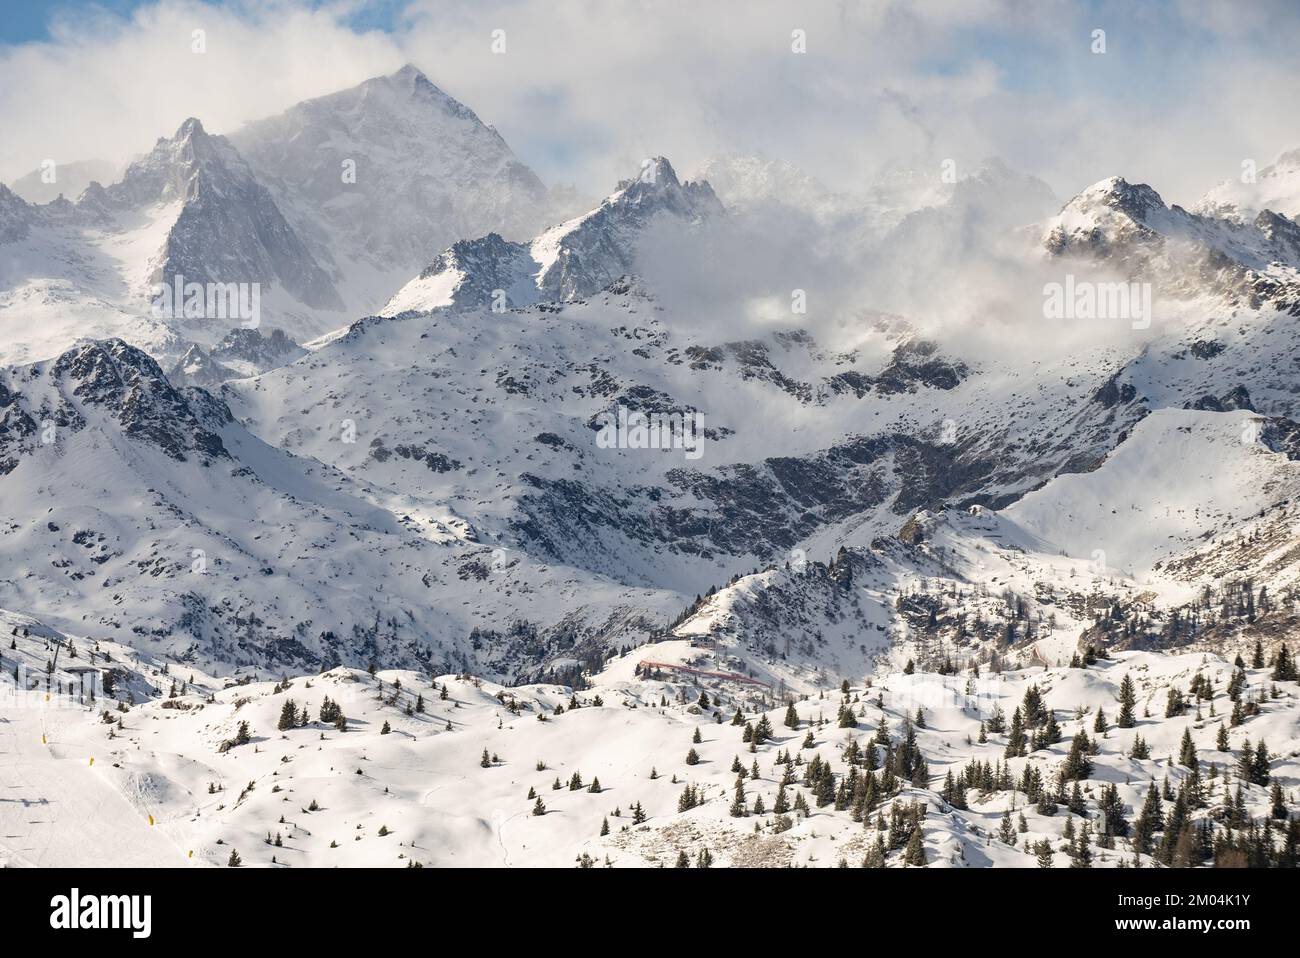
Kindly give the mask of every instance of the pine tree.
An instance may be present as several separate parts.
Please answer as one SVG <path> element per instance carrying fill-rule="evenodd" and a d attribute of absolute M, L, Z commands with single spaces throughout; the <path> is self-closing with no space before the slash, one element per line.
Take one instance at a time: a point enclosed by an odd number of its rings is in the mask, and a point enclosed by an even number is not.
<path fill-rule="evenodd" d="M 1251 667 L 1254 669 L 1260 669 L 1264 668 L 1266 664 L 1264 651 L 1261 639 L 1257 638 L 1253 651 Z"/>
<path fill-rule="evenodd" d="M 927 863 L 924 849 L 922 829 L 918 823 L 913 829 L 907 843 L 904 855 L 904 864 L 908 866 L 923 867 Z"/>
<path fill-rule="evenodd" d="M 538 797 L 537 795 L 531 814 L 535 816 L 542 816 L 546 814 L 546 808 L 539 795 Z"/>
<path fill-rule="evenodd" d="M 298 726 L 298 714 L 296 706 L 292 699 L 287 699 L 283 705 L 280 717 L 276 728 L 281 731 L 289 730 Z"/>
<path fill-rule="evenodd" d="M 242 864 L 242 860 L 237 850 L 232 849 L 227 862 L 227 867 L 240 867 Z"/>
<path fill-rule="evenodd" d="M 1026 755 L 1026 739 L 1021 709 L 1017 707 L 1013 713 L 1008 737 L 1008 741 L 1005 751 L 1005 757 L 1010 758 L 1020 757 Z"/>
<path fill-rule="evenodd" d="M 1122 837 L 1127 835 L 1129 831 L 1129 824 L 1124 814 L 1124 806 L 1116 785 L 1112 783 L 1104 787 L 1100 801 L 1103 834 L 1108 837 Z"/>
<path fill-rule="evenodd" d="M 1283 821 L 1288 820 L 1288 811 L 1286 807 L 1282 788 L 1280 783 L 1275 780 L 1271 786 L 1270 801 L 1271 805 L 1270 814 L 1273 819 Z"/>
<path fill-rule="evenodd" d="M 696 750 L 692 747 L 689 751 L 686 757 L 686 764 L 689 766 L 693 766 L 698 764 L 700 760 L 699 756 Z"/>
<path fill-rule="evenodd" d="M 1050 842 L 1045 839 L 1035 844 L 1034 848 L 1036 855 L 1038 866 L 1041 868 L 1049 868 L 1053 867 L 1053 853 Z"/>
<path fill-rule="evenodd" d="M 1014 847 L 1017 842 L 1017 836 L 1010 815 L 1010 809 L 1004 809 L 999 831 L 999 839 L 1004 843 Z"/>
<path fill-rule="evenodd" d="M 1134 709 L 1136 702 L 1136 694 L 1130 674 L 1126 673 L 1121 682 L 1119 696 L 1121 708 L 1117 722 L 1118 728 L 1133 728 L 1136 724 Z"/>
<path fill-rule="evenodd" d="M 863 868 L 884 868 L 886 859 L 886 851 L 883 840 L 878 832 L 874 842 L 868 849 L 864 857 Z"/>
<path fill-rule="evenodd" d="M 1190 728 L 1185 728 L 1183 737 L 1180 745 L 1179 764 L 1185 767 L 1195 769 L 1199 767 L 1195 746 L 1190 733 Z"/>
<path fill-rule="evenodd" d="M 1085 823 L 1079 833 L 1078 841 L 1073 850 L 1071 868 L 1091 868 L 1092 857 L 1090 835 L 1090 826 Z"/>
<path fill-rule="evenodd" d="M 1093 727 L 1094 733 L 1102 734 L 1107 731 L 1107 722 L 1103 708 L 1099 706 L 1097 712 Z"/>
<path fill-rule="evenodd" d="M 785 814 L 790 811 L 790 805 L 787 796 L 786 787 L 783 781 L 779 786 L 777 795 L 774 803 L 773 812 L 778 815 Z"/>
<path fill-rule="evenodd" d="M 685 850 L 680 850 L 677 858 L 675 868 L 690 868 L 690 863 L 689 858 Z"/>
<path fill-rule="evenodd" d="M 799 727 L 799 719 L 798 714 L 792 701 L 787 708 L 784 720 L 784 724 L 787 728 L 796 729 Z"/>
<path fill-rule="evenodd" d="M 1091 776 L 1093 768 L 1088 754 L 1089 740 L 1084 732 L 1080 731 L 1073 738 L 1071 747 L 1061 772 L 1062 781 L 1087 779 Z"/>
<path fill-rule="evenodd" d="M 1221 722 L 1219 725 L 1216 738 L 1216 750 L 1223 752 L 1227 752 L 1231 751 L 1230 743 L 1226 726 Z"/>
<path fill-rule="evenodd" d="M 1134 847 L 1138 852 L 1149 854 L 1151 850 L 1151 844 L 1154 834 L 1164 828 L 1164 819 L 1159 791 L 1153 781 L 1149 788 L 1145 802 L 1134 825 Z"/>
<path fill-rule="evenodd" d="M 1291 655 L 1285 643 L 1279 647 L 1272 675 L 1273 681 L 1297 681 L 1297 671 L 1294 659 Z"/>
<path fill-rule="evenodd" d="M 746 802 L 746 797 L 744 788 L 743 779 L 738 779 L 735 785 L 735 791 L 732 803 L 729 810 L 730 817 L 745 817 L 747 813 L 745 802 Z"/>

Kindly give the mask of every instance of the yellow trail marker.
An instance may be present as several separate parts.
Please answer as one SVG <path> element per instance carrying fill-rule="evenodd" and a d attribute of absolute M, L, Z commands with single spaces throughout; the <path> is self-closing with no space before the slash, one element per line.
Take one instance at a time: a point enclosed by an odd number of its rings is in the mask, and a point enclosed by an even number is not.
<path fill-rule="evenodd" d="M 193 852 L 194 851 L 190 850 L 187 855 L 188 859 L 193 857 Z"/>
<path fill-rule="evenodd" d="M 148 819 L 150 826 L 154 826 L 154 819 L 152 815 L 148 815 Z"/>
<path fill-rule="evenodd" d="M 47 692 L 44 697 L 44 702 L 49 702 L 50 698 L 49 694 Z"/>
<path fill-rule="evenodd" d="M 94 758 L 90 757 L 89 761 L 89 765 L 93 766 L 94 762 Z"/>
<path fill-rule="evenodd" d="M 47 741 L 46 736 L 43 732 L 41 739 L 42 737 L 42 744 L 47 744 Z"/>

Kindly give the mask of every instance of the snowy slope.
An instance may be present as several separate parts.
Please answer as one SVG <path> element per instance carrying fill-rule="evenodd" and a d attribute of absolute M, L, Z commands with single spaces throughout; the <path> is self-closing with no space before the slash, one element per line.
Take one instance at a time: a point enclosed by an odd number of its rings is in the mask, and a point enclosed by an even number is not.
<path fill-rule="evenodd" d="M 1280 698 L 1267 697 L 1268 670 L 1249 670 L 1242 701 L 1259 701 L 1259 711 L 1228 731 L 1233 753 L 1217 751 L 1216 735 L 1232 706 L 1224 691 L 1232 666 L 1214 656 L 1129 653 L 1091 667 L 982 675 L 894 674 L 848 690 L 854 727 L 838 727 L 839 690 L 792 696 L 799 727 L 786 727 L 786 706 L 731 680 L 635 676 L 644 658 L 708 665 L 709 651 L 663 642 L 612 660 L 591 688 L 574 693 L 560 686 L 501 687 L 469 676 L 338 669 L 274 683 L 225 684 L 172 668 L 172 696 L 102 714 L 69 700 L 18 693 L 1 709 L 6 751 L 21 758 L 1 773 L 9 793 L 30 804 L 73 793 L 33 820 L 15 801 L 0 806 L 0 857 L 19 865 L 84 864 L 225 867 L 236 852 L 244 867 L 556 866 L 673 867 L 683 852 L 693 868 L 706 848 L 715 866 L 862 865 L 881 837 L 886 867 L 902 867 L 912 824 L 893 815 L 920 806 L 920 844 L 929 867 L 1037 867 L 1036 843 L 1047 840 L 1051 866 L 1066 867 L 1079 847 L 1061 839 L 1063 827 L 1089 830 L 1094 867 L 1133 864 L 1132 827 L 1151 783 L 1181 789 L 1191 770 L 1168 762 L 1189 730 L 1197 753 L 1204 806 L 1191 812 L 1194 822 L 1210 822 L 1237 791 L 1223 777 L 1244 742 L 1267 741 L 1268 772 L 1294 810 L 1300 769 L 1296 761 L 1296 683 L 1278 683 Z M 1008 733 L 992 731 L 979 743 L 981 723 L 1017 710 L 1031 684 L 1042 694 L 1060 729 L 1061 741 L 1006 760 L 1008 781 L 949 786 L 974 760 L 1001 771 Z M 842 788 L 847 777 L 861 784 L 870 770 L 846 757 L 845 746 L 903 742 L 920 709 L 925 726 L 910 729 L 927 772 L 889 787 L 881 771 L 870 772 L 881 792 L 871 797 Z M 1079 730 L 1096 739 L 1093 768 L 1079 779 L 1079 812 L 1054 804 L 1050 814 L 1009 787 L 1033 768 L 1051 789 Z M 1169 688 L 1184 690 L 1198 673 L 1216 690 L 1195 716 L 1161 718 Z M 1128 832 L 1107 842 L 1098 800 L 1114 784 Z M 1119 684 L 1126 675 L 1135 680 L 1137 727 L 1114 729 Z M 751 752 L 732 717 L 739 707 L 751 725 L 766 716 L 774 737 Z M 1271 813 L 1269 789 L 1245 782 L 1240 808 L 1257 821 Z M 830 766 L 828 801 L 803 778 L 814 755 Z M 319 718 L 326 697 L 340 706 L 347 731 Z M 744 817 L 733 816 L 736 761 L 743 770 Z M 783 776 L 785 801 L 802 800 L 808 812 L 774 813 Z M 289 700 L 300 717 L 294 728 L 278 729 Z M 1143 866 L 1157 864 L 1164 834 L 1157 832 Z M 1149 746 L 1149 759 L 1128 755 L 1139 735 Z M 686 786 L 695 788 L 698 806 L 681 810 Z M 1106 712 L 1108 732 L 1093 732 L 1099 709 Z M 62 840 L 78 820 L 80 843 Z M 240 724 L 247 723 L 248 744 L 236 743 Z"/>

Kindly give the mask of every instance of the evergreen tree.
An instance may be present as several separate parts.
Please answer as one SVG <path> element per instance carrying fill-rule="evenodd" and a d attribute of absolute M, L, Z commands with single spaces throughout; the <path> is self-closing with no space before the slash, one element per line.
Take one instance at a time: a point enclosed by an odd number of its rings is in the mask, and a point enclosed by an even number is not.
<path fill-rule="evenodd" d="M 738 779 L 735 785 L 735 791 L 732 803 L 729 810 L 730 817 L 745 817 L 747 813 L 745 802 L 746 802 L 746 797 L 744 788 L 743 779 Z"/>
<path fill-rule="evenodd" d="M 1004 843 L 1014 847 L 1017 842 L 1017 836 L 1010 815 L 1010 809 L 1004 809 L 999 831 L 999 839 Z"/>
<path fill-rule="evenodd" d="M 1036 855 L 1038 866 L 1041 868 L 1049 868 L 1053 867 L 1053 853 L 1050 842 L 1045 839 L 1035 844 L 1034 848 Z"/>
<path fill-rule="evenodd" d="M 1297 681 L 1297 671 L 1294 659 L 1290 653 L 1285 643 L 1279 647 L 1272 675 L 1273 681 Z"/>
<path fill-rule="evenodd" d="M 1136 702 L 1136 694 L 1130 674 L 1126 673 L 1121 681 L 1119 697 L 1121 707 L 1117 722 L 1118 728 L 1133 728 L 1136 723 L 1134 710 Z"/>
<path fill-rule="evenodd" d="M 1134 847 L 1139 852 L 1149 854 L 1152 847 L 1151 843 L 1155 833 L 1164 828 L 1164 819 L 1160 795 L 1153 781 L 1149 788 L 1145 802 L 1134 825 Z"/>
<path fill-rule="evenodd" d="M 1086 733 L 1080 731 L 1073 738 L 1071 747 L 1061 772 L 1062 784 L 1066 781 L 1076 781 L 1090 778 L 1093 769 L 1092 762 L 1089 756 L 1089 741 Z"/>
<path fill-rule="evenodd" d="M 1089 825 L 1085 823 L 1080 830 L 1077 843 L 1073 850 L 1071 868 L 1091 868 L 1092 857 Z"/>
<path fill-rule="evenodd" d="M 296 705 L 292 699 L 287 699 L 283 705 L 280 717 L 276 728 L 281 731 L 289 730 L 298 726 L 298 713 Z"/>
<path fill-rule="evenodd" d="M 1012 715 L 1010 731 L 1008 737 L 1008 741 L 1005 751 L 1005 757 L 1010 758 L 1020 757 L 1026 755 L 1026 739 L 1021 709 L 1017 707 Z"/>
<path fill-rule="evenodd" d="M 787 814 L 790 810 L 790 805 L 787 796 L 785 783 L 783 781 L 779 786 L 777 795 L 774 803 L 773 812 L 778 815 Z"/>
<path fill-rule="evenodd" d="M 923 867 L 926 863 L 921 825 L 917 824 L 913 829 L 907 843 L 904 855 L 904 864 L 908 866 Z"/>
<path fill-rule="evenodd" d="M 1271 817 L 1276 820 L 1284 821 L 1288 819 L 1288 811 L 1285 804 L 1283 791 L 1281 785 L 1278 781 L 1274 781 L 1271 788 L 1270 799 L 1271 806 L 1270 813 Z"/>

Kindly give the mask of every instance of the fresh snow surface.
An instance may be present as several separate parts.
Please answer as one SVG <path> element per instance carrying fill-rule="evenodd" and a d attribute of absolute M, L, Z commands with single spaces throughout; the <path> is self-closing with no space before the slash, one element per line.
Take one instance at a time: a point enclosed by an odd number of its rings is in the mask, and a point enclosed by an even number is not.
<path fill-rule="evenodd" d="M 1231 706 L 1223 692 L 1232 667 L 1214 655 L 1125 653 L 1085 669 L 1039 668 L 993 675 L 892 674 L 849 690 L 857 727 L 838 727 L 839 687 L 798 698 L 799 728 L 787 728 L 768 691 L 727 680 L 670 673 L 637 679 L 633 666 L 647 658 L 715 666 L 707 649 L 666 643 L 630 650 L 579 692 L 548 684 L 505 688 L 469 676 L 347 670 L 235 685 L 172 664 L 168 675 L 147 667 L 148 679 L 167 694 L 120 711 L 38 692 L 11 692 L 0 700 L 0 741 L 18 759 L 0 771 L 7 801 L 0 803 L 0 859 L 9 865 L 226 866 L 234 849 L 246 867 L 573 866 L 586 854 L 597 865 L 654 867 L 708 850 L 718 866 L 860 865 L 893 804 L 922 803 L 924 854 L 930 867 L 1037 866 L 1027 844 L 1048 839 L 1057 868 L 1069 864 L 1060 837 L 1065 820 L 1097 830 L 1100 788 L 1114 783 L 1131 822 L 1153 781 L 1179 787 L 1189 769 L 1168 763 L 1186 729 L 1194 736 L 1209 810 L 1223 803 L 1223 771 L 1237 756 L 1215 750 L 1215 735 Z M 1007 735 L 974 741 L 997 706 L 1009 717 L 1032 684 L 1039 688 L 1062 729 L 1062 742 L 1006 762 L 1016 782 L 1033 765 L 1050 781 L 1079 729 L 1091 735 L 1098 708 L 1110 721 L 1083 787 L 1087 815 L 1040 814 L 1019 791 L 970 789 L 965 810 L 942 799 L 943 780 L 973 760 L 1001 763 Z M 914 733 L 930 772 L 924 787 L 907 784 L 859 822 L 851 809 L 819 804 L 803 780 L 804 764 L 815 755 L 830 763 L 837 783 L 849 772 L 842 751 L 851 739 L 865 747 L 883 723 L 895 744 L 920 708 L 925 724 Z M 1229 732 L 1232 746 L 1263 738 L 1276 756 L 1270 771 L 1289 793 L 1300 785 L 1295 683 L 1278 683 L 1279 699 L 1263 695 L 1262 711 Z M 1209 678 L 1218 692 L 1195 716 L 1161 719 L 1169 687 L 1184 689 L 1196 673 Z M 811 814 L 793 816 L 784 830 L 773 811 L 786 752 L 798 759 L 786 799 L 803 793 Z M 1118 683 L 1126 674 L 1136 682 L 1138 723 L 1135 729 L 1114 729 Z M 731 719 L 738 707 L 750 723 L 766 714 L 775 737 L 751 753 Z M 736 758 L 743 766 L 747 809 L 761 795 L 766 812 L 732 817 Z M 287 700 L 309 709 L 309 724 L 281 732 L 276 726 Z M 1122 841 L 1113 851 L 1093 846 L 1096 868 L 1133 862 Z M 347 732 L 317 721 L 325 697 L 339 704 L 347 719 Z M 1268 791 L 1246 784 L 1243 797 L 1251 815 L 1267 815 Z M 1002 815 L 1026 818 L 1012 845 L 999 838 Z M 38 660 L 49 652 L 35 636 L 19 640 L 19 655 Z M 1268 689 L 1267 672 L 1249 671 L 1248 695 Z M 1149 760 L 1126 757 L 1136 735 L 1150 744 Z M 699 807 L 677 810 L 685 786 L 699 789 Z M 221 751 L 246 721 L 250 741 Z M 535 815 L 529 788 L 541 798 L 546 814 Z M 901 866 L 902 851 L 891 850 L 887 866 Z M 16 652 L 2 651 L 7 668 Z"/>

